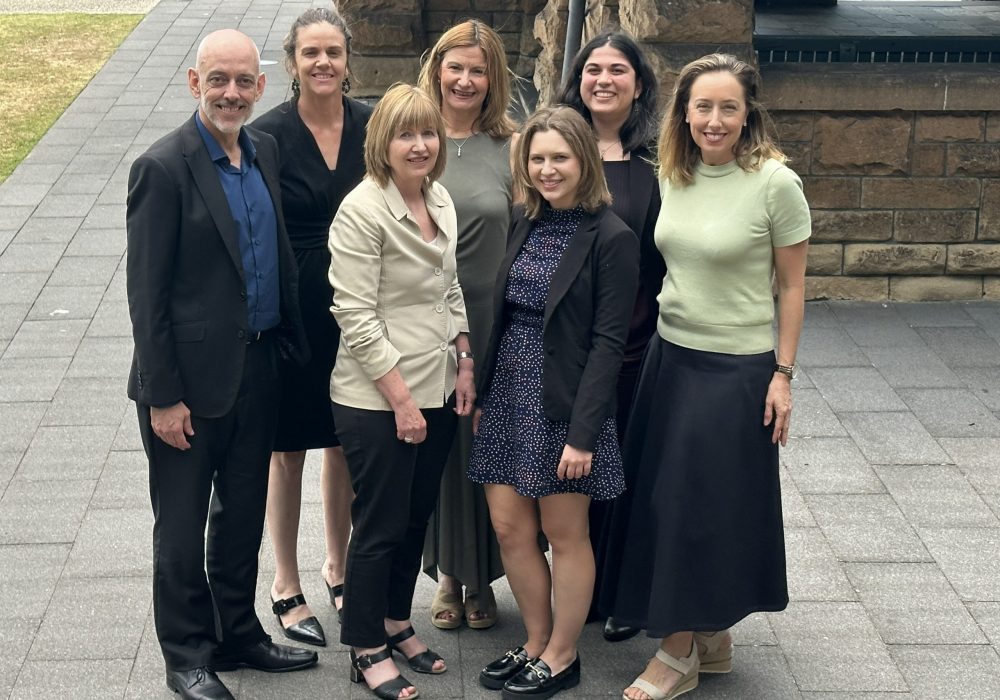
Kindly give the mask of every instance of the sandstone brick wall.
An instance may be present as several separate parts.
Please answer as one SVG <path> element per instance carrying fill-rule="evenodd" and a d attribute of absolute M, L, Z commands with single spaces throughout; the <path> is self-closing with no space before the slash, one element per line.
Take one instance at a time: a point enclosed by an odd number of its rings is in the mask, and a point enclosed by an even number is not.
<path fill-rule="evenodd" d="M 807 293 L 810 298 L 830 298 L 916 300 L 996 298 L 1000 283 L 1000 112 L 809 112 L 774 113 L 782 144 L 793 160 L 789 165 L 800 174 L 813 213 L 814 231 L 809 257 Z"/>

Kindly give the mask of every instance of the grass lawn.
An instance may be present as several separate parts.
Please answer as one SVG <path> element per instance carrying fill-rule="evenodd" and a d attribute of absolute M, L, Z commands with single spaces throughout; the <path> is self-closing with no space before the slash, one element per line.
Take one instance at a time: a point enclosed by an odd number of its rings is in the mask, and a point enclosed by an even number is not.
<path fill-rule="evenodd" d="M 142 15 L 80 14 L 0 14 L 0 182 L 6 178 L 103 65 L 115 49 L 141 19 Z"/>

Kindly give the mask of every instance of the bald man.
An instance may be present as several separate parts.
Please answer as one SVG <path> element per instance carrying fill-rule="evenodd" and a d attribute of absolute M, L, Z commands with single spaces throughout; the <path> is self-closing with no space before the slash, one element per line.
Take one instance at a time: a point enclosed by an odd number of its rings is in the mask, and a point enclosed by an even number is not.
<path fill-rule="evenodd" d="M 278 353 L 301 362 L 308 353 L 298 316 L 296 267 L 281 215 L 277 145 L 271 136 L 245 127 L 265 86 L 257 49 L 248 36 L 231 29 L 208 34 L 199 47 L 196 67 L 188 70 L 188 87 L 198 103 L 196 114 L 134 161 L 129 177 L 127 207 L 127 289 L 135 346 L 127 393 L 137 404 L 140 431 L 148 461 L 153 514 L 153 598 L 156 629 L 166 665 L 166 685 L 184 698 L 219 700 L 233 697 L 214 672 L 246 667 L 272 672 L 292 671 L 314 665 L 316 653 L 271 643 L 254 610 L 258 555 L 264 520 L 269 460 L 276 423 Z"/>

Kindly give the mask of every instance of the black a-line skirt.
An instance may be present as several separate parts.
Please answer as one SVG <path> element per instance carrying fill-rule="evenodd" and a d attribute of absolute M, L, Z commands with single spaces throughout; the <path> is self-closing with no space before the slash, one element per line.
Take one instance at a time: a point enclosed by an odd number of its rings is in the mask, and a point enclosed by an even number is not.
<path fill-rule="evenodd" d="M 750 355 L 734 355 L 694 350 L 674 345 L 655 335 L 647 348 L 625 440 L 625 473 L 628 490 L 615 502 L 601 582 L 600 609 L 620 623 L 645 629 L 650 637 L 659 638 L 679 631 L 727 629 L 752 612 L 784 610 L 788 602 L 777 446 L 771 443 L 772 428 L 763 426 L 765 399 L 775 363 L 773 352 Z"/>

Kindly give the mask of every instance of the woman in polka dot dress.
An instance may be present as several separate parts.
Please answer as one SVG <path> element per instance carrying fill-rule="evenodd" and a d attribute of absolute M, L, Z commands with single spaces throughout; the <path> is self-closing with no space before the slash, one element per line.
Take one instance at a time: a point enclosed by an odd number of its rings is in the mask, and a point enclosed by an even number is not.
<path fill-rule="evenodd" d="M 484 485 L 508 580 L 518 602 L 527 633 L 526 642 L 483 669 L 479 681 L 488 688 L 502 689 L 505 700 L 523 697 L 546 698 L 579 682 L 580 662 L 576 647 L 589 607 L 594 577 L 594 558 L 588 536 L 588 509 L 591 499 L 611 499 L 622 493 L 624 482 L 615 424 L 616 384 L 637 286 L 639 256 L 637 238 L 608 206 L 610 199 L 592 129 L 573 109 L 558 107 L 539 110 L 527 122 L 515 153 L 514 176 L 526 193 L 524 207 L 514 211 L 506 256 L 501 265 L 495 293 L 493 332 L 480 378 L 483 402 L 468 475 Z M 536 543 L 541 529 L 552 546 L 552 571 Z"/>

